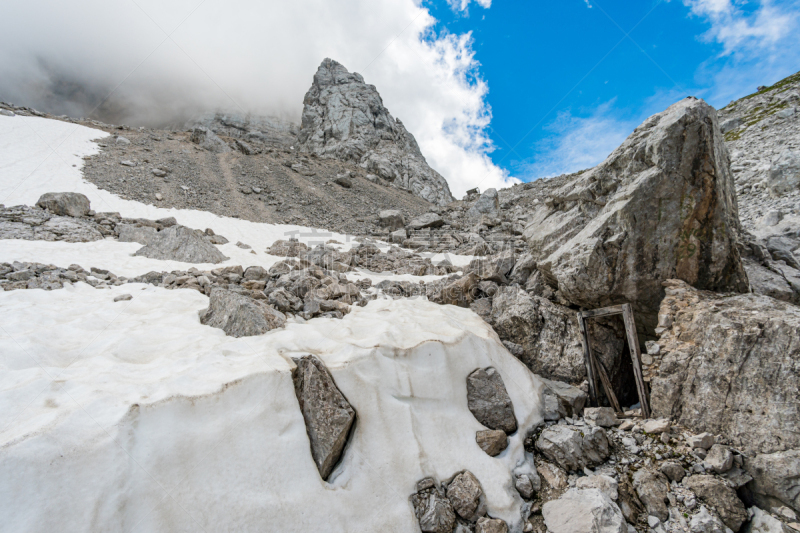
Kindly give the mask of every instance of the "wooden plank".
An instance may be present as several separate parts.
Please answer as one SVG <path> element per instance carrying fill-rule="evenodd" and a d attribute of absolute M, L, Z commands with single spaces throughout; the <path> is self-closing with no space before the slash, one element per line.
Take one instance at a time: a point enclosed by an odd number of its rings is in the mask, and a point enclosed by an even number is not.
<path fill-rule="evenodd" d="M 587 374 L 587 379 L 589 386 L 590 400 L 591 404 L 597 406 L 598 404 L 598 400 L 595 381 L 590 349 L 590 341 L 585 322 L 579 311 L 577 318 L 579 327 L 584 354 L 584 358 Z"/>
<path fill-rule="evenodd" d="M 623 315 L 625 328 L 628 340 L 629 348 L 632 360 L 635 379 L 642 410 L 642 414 L 644 418 L 650 418 L 650 412 L 646 387 L 643 378 L 641 363 L 641 354 L 631 304 L 623 304 Z"/>
<path fill-rule="evenodd" d="M 605 393 L 616 413 L 623 413 L 617 398 L 613 390 L 612 385 L 605 369 L 601 361 L 592 354 L 592 359 L 593 363 L 604 389 Z"/>
<path fill-rule="evenodd" d="M 582 318 L 596 318 L 609 315 L 619 314 L 623 313 L 623 305 L 614 306 L 591 310 L 583 311 L 579 313 Z"/>

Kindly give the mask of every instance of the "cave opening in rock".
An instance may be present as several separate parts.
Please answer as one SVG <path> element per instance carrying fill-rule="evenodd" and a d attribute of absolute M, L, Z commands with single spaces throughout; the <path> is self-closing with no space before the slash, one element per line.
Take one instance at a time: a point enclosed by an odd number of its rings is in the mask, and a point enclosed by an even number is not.
<path fill-rule="evenodd" d="M 639 402 L 630 350 L 625 332 L 624 321 L 621 315 L 596 318 L 597 324 L 594 328 L 590 327 L 594 334 L 592 338 L 592 350 L 596 361 L 603 365 L 610 380 L 612 389 L 621 407 L 625 409 Z M 612 406 L 611 402 L 606 396 L 603 387 L 598 379 L 598 402 L 603 406 Z"/>

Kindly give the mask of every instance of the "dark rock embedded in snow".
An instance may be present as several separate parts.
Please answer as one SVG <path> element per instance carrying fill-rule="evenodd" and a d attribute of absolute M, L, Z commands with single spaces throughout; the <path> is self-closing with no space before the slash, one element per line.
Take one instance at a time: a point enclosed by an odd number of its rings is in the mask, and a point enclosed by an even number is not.
<path fill-rule="evenodd" d="M 411 495 L 410 499 L 422 533 L 452 533 L 456 523 L 456 515 L 452 504 L 442 489 L 436 486 L 436 482 L 430 478 L 426 478 L 417 483 L 417 492 Z"/>
<path fill-rule="evenodd" d="M 36 204 L 36 206 L 47 210 L 56 215 L 79 217 L 85 216 L 90 210 L 90 200 L 84 195 L 79 193 L 69 192 L 51 193 L 46 193 L 40 197 Z"/>
<path fill-rule="evenodd" d="M 468 408 L 479 422 L 490 429 L 502 430 L 507 434 L 513 434 L 517 429 L 517 422 L 514 414 L 513 405 L 506 389 L 502 378 L 497 370 L 492 367 L 474 370 L 467 378 L 467 390 Z"/>
<path fill-rule="evenodd" d="M 155 234 L 149 244 L 138 250 L 134 255 L 147 257 L 153 259 L 177 261 L 189 263 L 207 263 L 216 264 L 228 259 L 213 245 L 206 240 L 201 232 L 179 225 L 166 228 Z"/>
<path fill-rule="evenodd" d="M 285 323 L 285 316 L 267 305 L 261 300 L 256 300 L 235 292 L 221 288 L 216 288 L 211 291 L 209 302 L 209 306 L 201 316 L 200 320 L 202 324 L 221 329 L 229 336 L 238 337 L 260 335 L 273 329 L 283 327 Z"/>
<path fill-rule="evenodd" d="M 481 500 L 483 496 L 483 490 L 479 481 L 470 471 L 464 471 L 456 476 L 450 483 L 447 488 L 446 494 L 457 514 L 461 517 L 467 520 L 475 520 L 481 512 Z"/>
<path fill-rule="evenodd" d="M 342 456 L 347 440 L 356 417 L 356 412 L 338 388 L 326 366 L 316 357 L 310 355 L 294 359 L 297 366 L 292 372 L 295 391 L 305 423 L 310 443 L 312 456 L 322 478 L 326 481 Z"/>
<path fill-rule="evenodd" d="M 478 445 L 484 452 L 493 457 L 499 455 L 508 445 L 508 437 L 503 430 L 480 430 L 476 432 L 476 441 Z"/>

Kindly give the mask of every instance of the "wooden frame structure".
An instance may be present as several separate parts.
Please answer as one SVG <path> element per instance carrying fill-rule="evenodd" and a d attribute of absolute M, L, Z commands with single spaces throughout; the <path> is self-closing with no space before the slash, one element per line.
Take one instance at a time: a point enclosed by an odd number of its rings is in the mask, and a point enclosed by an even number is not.
<path fill-rule="evenodd" d="M 577 316 L 580 329 L 591 399 L 594 404 L 598 406 L 597 381 L 598 376 L 606 395 L 616 412 L 621 413 L 621 408 L 612 387 L 608 376 L 603 364 L 594 357 L 591 348 L 591 340 L 586 323 L 586 319 L 613 315 L 622 314 L 624 322 L 638 395 L 640 401 L 643 418 L 650 418 L 650 413 L 647 392 L 643 378 L 641 363 L 641 354 L 631 304 L 626 304 L 579 312 Z"/>

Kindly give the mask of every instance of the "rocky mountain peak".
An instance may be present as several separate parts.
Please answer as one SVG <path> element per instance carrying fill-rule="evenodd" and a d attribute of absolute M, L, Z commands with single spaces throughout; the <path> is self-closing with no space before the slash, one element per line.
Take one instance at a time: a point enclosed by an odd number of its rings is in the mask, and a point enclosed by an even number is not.
<path fill-rule="evenodd" d="M 361 74 L 349 72 L 341 63 L 326 58 L 318 68 L 311 87 L 305 96 L 301 127 L 298 137 L 300 150 L 326 157 L 355 162 L 393 186 L 407 190 L 433 203 L 443 205 L 453 200 L 446 180 L 428 165 L 413 135 L 407 131 L 401 121 L 392 117 L 374 85 L 366 84 Z"/>

